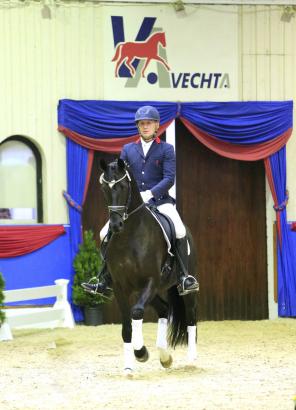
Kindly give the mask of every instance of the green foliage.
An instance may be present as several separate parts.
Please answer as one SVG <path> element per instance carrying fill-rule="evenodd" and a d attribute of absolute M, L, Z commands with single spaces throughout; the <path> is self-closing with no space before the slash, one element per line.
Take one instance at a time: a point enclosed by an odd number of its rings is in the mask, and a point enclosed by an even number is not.
<path fill-rule="evenodd" d="M 3 306 L 4 302 L 4 295 L 3 291 L 5 286 L 5 283 L 2 275 L 0 271 L 0 324 L 4 322 L 5 318 L 5 313 L 1 308 Z"/>
<path fill-rule="evenodd" d="M 92 307 L 110 301 L 110 297 L 103 295 L 95 295 L 85 292 L 81 286 L 81 283 L 85 282 L 89 282 L 91 278 L 95 277 L 101 269 L 102 265 L 102 261 L 100 253 L 93 236 L 93 232 L 90 230 L 84 232 L 84 239 L 74 260 L 73 266 L 75 271 L 75 274 L 73 288 L 73 302 L 77 305 L 83 307 L 87 306 Z"/>

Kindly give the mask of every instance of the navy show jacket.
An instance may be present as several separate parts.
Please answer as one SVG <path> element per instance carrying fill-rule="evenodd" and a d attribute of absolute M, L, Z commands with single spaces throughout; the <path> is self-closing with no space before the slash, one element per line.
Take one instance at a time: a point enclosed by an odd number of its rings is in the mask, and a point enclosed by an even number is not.
<path fill-rule="evenodd" d="M 176 162 L 174 148 L 171 144 L 162 141 L 158 138 L 156 138 L 151 145 L 145 157 L 140 139 L 136 142 L 124 145 L 120 156 L 127 164 L 130 168 L 133 175 L 136 180 L 140 192 L 148 190 L 152 191 L 153 197 L 149 202 L 153 203 L 157 206 L 163 203 L 175 203 L 174 199 L 170 197 L 168 191 L 174 184 L 175 178 Z"/>

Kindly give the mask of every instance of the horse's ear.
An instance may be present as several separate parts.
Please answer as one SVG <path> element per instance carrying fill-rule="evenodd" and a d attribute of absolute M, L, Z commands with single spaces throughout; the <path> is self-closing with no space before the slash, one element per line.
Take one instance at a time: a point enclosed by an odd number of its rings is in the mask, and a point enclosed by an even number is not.
<path fill-rule="evenodd" d="M 100 159 L 100 168 L 104 171 L 106 171 L 107 167 L 106 161 L 104 159 Z"/>
<path fill-rule="evenodd" d="M 120 158 L 119 157 L 117 163 L 118 161 L 118 167 L 123 170 L 125 169 L 125 164 L 124 160 L 123 160 Z"/>

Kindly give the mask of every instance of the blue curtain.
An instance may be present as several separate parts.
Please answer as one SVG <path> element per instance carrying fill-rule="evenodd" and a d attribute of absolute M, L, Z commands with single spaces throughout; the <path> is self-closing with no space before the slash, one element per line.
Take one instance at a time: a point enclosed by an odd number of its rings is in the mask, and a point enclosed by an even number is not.
<path fill-rule="evenodd" d="M 214 136 L 222 141 L 234 144 L 253 144 L 262 143 L 273 139 L 282 134 L 288 129 L 292 127 L 292 115 L 293 101 L 273 102 L 263 102 L 253 101 L 251 102 L 206 102 L 182 103 L 180 116 L 186 119 L 203 131 L 210 135 Z"/>
<path fill-rule="evenodd" d="M 96 139 L 121 138 L 136 135 L 137 131 L 134 121 L 135 112 L 141 105 L 154 105 L 159 111 L 162 125 L 177 117 L 185 118 L 208 134 L 213 136 L 222 141 L 234 144 L 252 144 L 263 143 L 279 136 L 292 127 L 293 101 L 267 102 L 204 102 L 182 103 L 151 101 L 79 101 L 63 99 L 59 101 L 58 114 L 58 124 L 79 134 Z"/>
<path fill-rule="evenodd" d="M 67 193 L 68 195 L 69 217 L 71 228 L 71 247 L 72 259 L 73 261 L 82 239 L 81 216 L 81 212 L 85 185 L 87 175 L 88 157 L 88 150 L 67 138 L 67 183 L 68 189 Z M 74 317 L 77 322 L 83 320 L 83 316 L 81 310 L 74 305 L 72 305 L 73 309 Z M 74 268 L 72 271 L 71 287 L 73 283 L 74 274 Z"/>
<path fill-rule="evenodd" d="M 72 130 L 81 135 L 87 136 L 96 139 L 121 138 L 136 135 L 138 131 L 135 125 L 134 118 L 136 110 L 144 105 L 153 105 L 159 110 L 161 119 L 161 124 L 166 123 L 176 117 L 178 108 L 177 103 L 145 101 L 141 102 L 137 101 L 91 101 L 77 101 L 64 99 L 59 101 L 58 114 L 58 122 L 59 126 L 63 126 Z"/>
<path fill-rule="evenodd" d="M 277 205 L 274 206 L 275 210 L 278 214 L 279 218 L 280 228 L 278 231 L 277 249 L 278 265 L 278 310 L 279 316 L 287 317 L 296 316 L 296 250 L 293 245 L 290 228 L 287 223 L 286 206 L 287 202 L 286 181 L 286 147 L 283 147 L 281 150 L 270 156 L 269 160 L 272 173 Z"/>

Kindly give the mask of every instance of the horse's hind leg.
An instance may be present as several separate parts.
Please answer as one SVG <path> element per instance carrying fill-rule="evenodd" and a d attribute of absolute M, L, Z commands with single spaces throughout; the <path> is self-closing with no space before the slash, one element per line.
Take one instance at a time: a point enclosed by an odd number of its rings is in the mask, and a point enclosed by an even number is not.
<path fill-rule="evenodd" d="M 154 279 L 150 278 L 139 299 L 136 304 L 132 307 L 131 311 L 132 323 L 132 342 L 134 349 L 134 353 L 137 360 L 141 362 L 144 362 L 148 360 L 149 356 L 148 350 L 144 344 L 142 329 L 143 319 L 144 313 L 144 309 L 147 303 L 149 303 L 154 296 L 155 292 Z"/>
<path fill-rule="evenodd" d="M 161 365 L 165 368 L 171 367 L 173 360 L 171 355 L 168 351 L 167 333 L 168 323 L 168 304 L 157 294 L 154 299 L 149 304 L 154 308 L 158 315 L 158 327 L 157 334 L 156 347 L 158 348 L 160 361 Z"/>
<path fill-rule="evenodd" d="M 183 297 L 185 306 L 186 314 L 186 318 L 188 337 L 188 342 L 187 359 L 189 364 L 194 364 L 197 357 L 197 301 L 197 297 L 196 293 L 191 293 Z"/>

